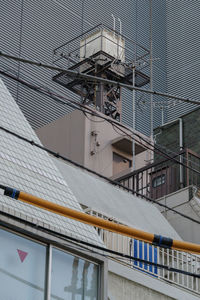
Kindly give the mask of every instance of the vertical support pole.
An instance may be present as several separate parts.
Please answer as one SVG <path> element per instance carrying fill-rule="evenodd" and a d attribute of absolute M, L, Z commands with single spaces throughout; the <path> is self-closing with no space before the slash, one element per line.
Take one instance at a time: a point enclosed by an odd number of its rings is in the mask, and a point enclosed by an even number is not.
<path fill-rule="evenodd" d="M 161 109 L 161 124 L 163 127 L 164 123 L 164 106 L 162 106 Z"/>
<path fill-rule="evenodd" d="M 134 89 L 133 89 L 132 94 L 133 100 L 132 98 L 133 104 L 133 131 L 135 131 L 136 127 L 135 125 L 136 121 L 135 115 L 136 111 L 135 112 L 136 108 L 136 96 L 135 98 L 136 94 L 135 96 L 136 93 Z M 135 141 L 133 136 L 132 145 L 132 168 L 134 172 L 135 169 Z M 132 74 L 133 88 L 135 87 L 135 63 L 132 68 Z"/>
<path fill-rule="evenodd" d="M 45 300 L 51 300 L 51 277 L 52 261 L 52 247 L 50 244 L 47 248 L 46 263 L 46 270 L 45 287 Z"/>
<path fill-rule="evenodd" d="M 179 118 L 179 146 L 181 152 L 183 149 L 183 123 L 182 118 Z M 183 171 L 183 167 L 184 166 L 180 165 L 180 187 L 183 188 L 184 186 L 184 180 Z M 183 156 L 181 153 L 180 158 L 180 163 L 183 163 Z"/>
<path fill-rule="evenodd" d="M 135 59 L 134 63 L 132 67 L 132 78 L 133 82 L 132 84 L 134 89 L 135 85 L 135 70 L 137 58 L 137 1 L 139 0 L 136 0 L 136 5 L 135 10 L 136 14 L 135 19 L 136 19 L 135 24 L 135 56 L 134 60 Z M 133 108 L 133 131 L 137 130 L 136 129 L 136 92 L 133 88 L 132 94 Z M 135 164 L 135 141 L 133 136 L 132 145 L 132 168 L 134 172 L 136 167 Z M 133 180 L 135 181 L 135 178 L 133 175 Z M 134 181 L 134 185 L 135 183 Z M 137 179 L 136 180 L 137 182 Z"/>
<path fill-rule="evenodd" d="M 113 30 L 115 31 L 115 18 L 113 14 L 111 14 L 111 15 L 113 19 Z M 114 34 L 115 37 L 115 32 Z"/>
<path fill-rule="evenodd" d="M 150 90 L 153 91 L 153 50 L 152 33 L 152 0 L 150 0 Z M 151 114 L 150 121 L 150 135 L 152 143 L 153 143 L 153 117 L 154 119 L 153 112 L 153 94 L 151 94 L 150 97 L 150 110 Z M 153 150 L 151 153 L 151 158 L 153 161 Z"/>

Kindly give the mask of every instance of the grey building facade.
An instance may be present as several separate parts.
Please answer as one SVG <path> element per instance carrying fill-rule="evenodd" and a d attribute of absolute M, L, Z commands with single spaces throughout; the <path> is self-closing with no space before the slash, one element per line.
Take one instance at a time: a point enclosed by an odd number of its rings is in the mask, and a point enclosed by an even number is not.
<path fill-rule="evenodd" d="M 150 0 L 117 0 L 111 1 L 103 0 L 99 1 L 85 0 L 58 0 L 36 1 L 21 0 L 19 1 L 1 1 L 0 21 L 2 29 L 0 33 L 1 41 L 1 51 L 15 55 L 46 63 L 52 64 L 52 57 L 53 49 L 100 23 L 104 23 L 112 28 L 113 21 L 111 15 L 112 13 L 116 18 L 116 30 L 120 30 L 117 18 L 122 20 L 122 30 L 125 35 L 149 49 L 150 42 Z M 198 68 L 198 21 L 197 16 L 200 9 L 200 3 L 194 1 L 152 0 L 152 28 L 153 50 L 153 88 L 160 91 L 174 93 L 178 95 L 197 97 L 198 93 L 198 71 L 194 68 Z M 69 107 L 58 103 L 46 96 L 41 95 L 16 82 L 3 77 L 11 92 L 33 128 L 38 128 L 62 116 L 70 111 Z M 79 99 L 79 97 L 60 86 L 52 82 L 53 71 L 24 64 L 1 59 L 0 64 L 1 70 L 12 73 L 22 79 L 28 80 L 38 86 L 46 85 L 71 99 Z M 177 104 L 174 110 L 174 102 L 164 99 L 154 97 L 154 127 L 160 126 L 163 117 L 165 122 L 194 107 L 181 104 Z M 150 97 L 145 94 L 137 93 L 136 98 L 136 129 L 145 134 L 149 135 L 150 121 Z M 132 107 L 133 100 L 131 91 L 123 90 L 122 121 L 129 126 L 133 126 Z M 149 75 L 149 66 L 144 70 Z M 192 77 L 196 70 L 195 81 Z M 190 34 L 195 31 L 194 37 Z M 144 88 L 150 88 L 147 84 Z"/>

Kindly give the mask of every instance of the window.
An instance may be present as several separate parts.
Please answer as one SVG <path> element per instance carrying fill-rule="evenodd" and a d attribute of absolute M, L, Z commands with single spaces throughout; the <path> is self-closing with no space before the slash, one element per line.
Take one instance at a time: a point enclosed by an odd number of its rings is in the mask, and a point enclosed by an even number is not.
<path fill-rule="evenodd" d="M 84 260 L 80 258 L 56 249 L 53 249 L 52 258 L 52 280 L 51 287 L 52 285 L 51 294 L 51 299 L 59 299 L 72 300 L 70 299 L 79 300 L 97 300 L 98 275 L 98 266 L 88 261 Z"/>
<path fill-rule="evenodd" d="M 155 188 L 160 186 L 161 185 L 165 183 L 165 174 L 158 176 L 153 179 L 152 183 L 152 187 Z"/>
<path fill-rule="evenodd" d="M 1 288 L 0 292 L 2 300 L 36 300 L 44 300 L 45 273 L 46 247 L 27 239 L 9 232 L 0 229 L 0 276 Z"/>
<path fill-rule="evenodd" d="M 99 265 L 89 261 L 52 247 L 48 247 L 52 253 L 52 261 L 50 273 L 47 273 L 46 262 L 47 258 L 46 254 L 47 247 L 43 245 L 13 233 L 0 229 L 0 298 L 3 300 L 44 300 L 46 294 L 50 294 L 52 299 L 97 300 L 98 296 Z M 45 281 L 49 277 L 51 289 L 51 293 L 47 293 Z"/>

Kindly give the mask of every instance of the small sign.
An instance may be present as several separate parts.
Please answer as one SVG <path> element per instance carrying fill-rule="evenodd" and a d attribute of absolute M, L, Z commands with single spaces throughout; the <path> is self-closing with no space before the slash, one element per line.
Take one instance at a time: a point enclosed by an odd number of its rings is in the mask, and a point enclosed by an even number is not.
<path fill-rule="evenodd" d="M 21 250 L 17 249 L 18 254 L 22 263 L 23 263 L 23 262 L 28 254 L 28 253 Z"/>

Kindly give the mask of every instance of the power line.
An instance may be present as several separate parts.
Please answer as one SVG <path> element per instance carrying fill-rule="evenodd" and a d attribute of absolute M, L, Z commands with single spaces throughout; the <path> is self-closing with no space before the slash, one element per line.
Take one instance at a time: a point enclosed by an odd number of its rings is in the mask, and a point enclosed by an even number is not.
<path fill-rule="evenodd" d="M 104 176 L 94 171 L 75 162 L 66 157 L 47 148 L 39 144 L 38 144 L 32 140 L 29 140 L 29 139 L 11 131 L 11 130 L 5 128 L 1 126 L 0 125 L 0 130 L 4 130 L 3 131 L 12 135 L 24 141 L 45 151 L 53 156 L 57 158 L 61 158 L 63 160 L 73 164 L 74 165 L 95 175 L 103 179 L 112 184 L 120 187 L 128 191 L 129 192 L 133 193 L 137 196 L 144 198 L 149 201 L 160 206 L 177 214 L 191 221 L 200 225 L 200 221 L 197 220 L 178 211 L 168 206 L 148 197 L 145 195 L 140 194 L 140 193 L 129 188 L 124 186 L 120 183 Z"/>
<path fill-rule="evenodd" d="M 166 271 L 178 273 L 194 277 L 195 278 L 200 278 L 200 274 L 197 274 L 182 270 L 171 267 L 167 265 L 160 264 L 139 258 L 116 251 L 103 247 L 84 241 L 74 237 L 68 236 L 64 234 L 58 233 L 52 230 L 30 222 L 26 220 L 20 219 L 19 217 L 11 215 L 5 212 L 0 211 L 0 215 L 7 216 L 5 217 L 10 217 L 15 220 L 21 223 L 23 223 L 35 229 L 46 233 L 49 234 L 54 237 L 59 238 L 69 243 L 75 242 L 82 246 L 82 245 L 93 248 L 91 249 L 85 248 L 88 250 L 101 256 L 105 256 L 104 253 L 108 253 L 125 259 L 129 259 L 132 261 L 136 261 L 141 263 L 150 265 L 158 268 L 168 270 Z M 18 227 L 15 225 L 11 225 L 7 223 L 4 221 L 0 220 L 0 224 L 5 227 L 13 229 L 14 226 L 15 230 L 23 234 L 30 234 L 28 230 L 26 229 L 22 229 Z M 65 244 L 58 242 L 54 242 L 58 245 L 69 246 L 69 244 Z M 97 252 L 93 250 L 93 249 L 97 249 L 101 252 Z M 48 242 L 52 242 L 50 241 L 48 240 Z"/>
<path fill-rule="evenodd" d="M 23 140 L 43 150 L 56 157 L 73 164 L 78 167 L 83 169 L 105 180 L 112 184 L 116 185 L 130 192 L 151 202 L 167 209 L 187 219 L 198 224 L 200 224 L 198 220 L 192 218 L 184 214 L 157 201 L 145 195 L 141 194 L 138 192 L 123 185 L 117 181 L 112 180 L 94 171 L 75 162 L 66 157 L 59 154 L 45 147 L 38 144 L 33 141 L 19 135 L 1 126 L 0 125 L 0 129 L 5 131 L 10 134 L 14 135 L 14 136 Z M 90 114 L 94 116 L 94 115 L 104 119 L 109 122 L 112 121 L 98 114 L 88 107 L 87 108 L 84 106 L 85 109 L 84 112 Z M 30 88 L 42 93 L 39 89 L 25 82 L 20 79 L 19 79 L 22 84 L 24 84 Z M 73 104 L 66 103 L 61 100 L 51 96 L 54 100 L 54 98 L 58 101 L 63 104 L 70 105 L 70 106 Z M 13 79 L 17 80 L 14 76 L 6 74 L 5 72 L 0 71 L 4 76 L 4 74 L 9 77 Z M 79 104 L 72 100 L 68 100 L 74 103 L 83 106 L 83 105 Z M 123 125 L 124 124 L 119 124 L 120 125 L 126 129 L 128 128 Z M 83 111 L 80 107 L 78 109 L 83 112 Z M 176 162 L 180 164 L 179 160 Z M 47 96 L 50 96 L 50 95 L 47 94 Z M 173 159 L 172 157 L 169 158 Z M 120 129 L 122 128 L 117 128 Z"/>
<path fill-rule="evenodd" d="M 83 108 L 88 111 L 88 113 L 92 114 L 93 115 L 97 115 L 98 117 L 103 119 L 107 121 L 108 122 L 114 122 L 114 120 L 109 120 L 109 119 L 102 116 L 93 111 L 92 109 L 76 101 L 72 100 L 50 91 L 45 90 L 42 88 L 37 86 L 33 86 L 33 85 L 28 83 L 23 80 L 17 78 L 12 75 L 6 73 L 2 71 L 0 71 L 1 74 L 19 82 L 24 85 L 38 92 L 47 95 L 45 96 L 50 96 L 52 99 L 61 104 L 67 105 L 67 104 L 65 101 L 67 101 L 72 103 L 76 105 L 76 107 L 72 106 L 73 105 L 68 105 L 69 106 L 71 107 L 79 110 L 82 111 L 79 107 L 78 109 L 77 105 Z M 132 134 L 136 135 L 136 133 L 122 124 L 115 122 L 117 125 L 118 126 L 125 128 L 125 129 L 130 131 Z M 154 150 L 147 147 L 147 145 L 141 144 L 143 146 L 147 149 L 148 149 L 155 152 L 155 153 L 160 154 Z M 146 143 L 148 142 L 150 146 L 155 148 L 156 146 L 143 139 Z M 55 96 L 64 100 L 64 102 L 59 99 L 55 99 L 54 95 Z M 162 152 L 163 155 L 162 156 L 166 157 L 167 153 Z M 132 139 L 134 138 L 126 133 L 124 133 Z M 160 148 L 157 147 L 157 149 L 161 154 L 161 152 Z M 99 121 L 92 120 L 90 121 L 97 122 Z M 175 161 L 179 164 L 180 164 L 180 161 Z M 157 145 L 162 148 L 162 146 L 157 144 Z M 183 165 L 187 168 L 189 166 Z M 181 154 L 176 154 L 177 156 Z M 193 171 L 198 171 L 193 169 Z M 170 158 L 169 155 L 168 158 Z M 184 160 L 186 160 L 185 157 Z"/>
<path fill-rule="evenodd" d="M 87 106 L 84 105 L 75 101 L 62 96 L 53 92 L 45 90 L 42 88 L 38 86 L 34 86 L 33 84 L 28 83 L 25 81 L 5 72 L 0 70 L 0 74 L 1 74 L 20 83 L 37 92 L 45 95 L 56 101 L 58 103 L 65 105 L 67 105 L 72 108 L 77 109 L 85 114 L 87 113 L 93 116 L 99 117 L 105 121 L 109 122 L 113 127 L 113 129 L 115 125 L 110 122 L 114 122 L 114 120 L 109 120 L 108 118 L 104 117 L 93 110 Z M 135 133 L 121 123 L 116 122 L 116 124 L 124 128 L 133 134 Z M 138 141 L 141 145 L 147 149 L 148 149 L 157 153 L 156 151 L 150 148 Z M 134 138 L 126 133 L 124 135 L 128 136 L 132 139 L 134 139 Z M 94 120 L 93 120 L 93 122 L 99 122 Z"/>
<path fill-rule="evenodd" d="M 93 81 L 111 84 L 122 87 L 128 89 L 132 91 L 133 90 L 153 95 L 165 97 L 177 100 L 184 102 L 193 104 L 198 105 L 200 105 L 200 101 L 193 100 L 191 99 L 178 96 L 160 92 L 149 90 L 143 89 L 138 87 L 134 87 L 131 85 L 126 84 L 115 81 L 102 78 L 70 70 L 62 69 L 64 68 L 57 67 L 47 64 L 42 63 L 27 59 L 18 57 L 4 53 L 0 50 L 0 56 L 13 60 L 18 61 L 29 64 L 44 68 L 49 69 L 60 72 L 63 72 L 67 74 L 72 77 L 88 79 Z"/>
<path fill-rule="evenodd" d="M 181 162 L 160 149 L 160 148 L 155 145 L 154 145 L 146 139 L 121 123 L 118 122 L 113 119 L 110 119 L 99 114 L 92 109 L 82 104 L 72 100 L 59 95 L 52 92 L 46 91 L 41 90 L 41 88 L 28 83 L 23 80 L 17 78 L 12 75 L 6 73 L 2 71 L 0 71 L 0 75 L 1 74 L 17 81 L 38 92 L 46 95 L 58 102 L 62 104 L 67 105 L 71 107 L 79 110 L 83 112 L 86 112 L 92 115 L 100 118 L 108 122 L 113 126 L 114 126 L 124 133 L 125 135 L 134 140 L 133 136 L 129 135 L 127 132 L 123 131 L 120 127 L 124 128 L 124 129 L 129 131 L 133 135 L 134 135 L 141 140 L 145 142 L 145 145 L 143 144 L 138 140 L 136 141 L 139 143 L 147 149 L 148 149 L 158 154 L 160 154 L 164 157 L 176 162 L 177 164 L 181 165 L 190 170 L 200 175 L 199 171 Z M 70 104 L 65 102 L 65 101 L 55 98 L 55 96 L 70 102 Z M 153 147 L 153 149 L 148 147 L 147 144 L 151 147 Z M 81 106 L 84 109 L 80 109 Z M 176 156 L 177 156 L 181 154 L 176 154 Z"/>

